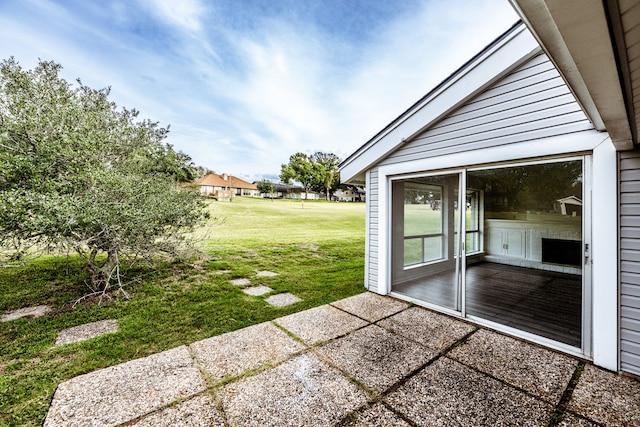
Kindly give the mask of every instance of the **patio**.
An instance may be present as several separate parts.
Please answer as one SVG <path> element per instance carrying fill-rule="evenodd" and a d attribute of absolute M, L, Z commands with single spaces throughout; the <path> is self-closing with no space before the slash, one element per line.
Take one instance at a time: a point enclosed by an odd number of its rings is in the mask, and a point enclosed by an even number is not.
<path fill-rule="evenodd" d="M 393 299 L 370 293 L 363 294 L 147 357 L 79 376 L 59 385 L 44 426 L 100 425 L 173 426 L 272 426 L 463 425 L 540 425 L 585 426 L 610 425 L 631 426 L 640 424 L 640 383 L 635 379 L 610 373 L 571 357 Z"/>

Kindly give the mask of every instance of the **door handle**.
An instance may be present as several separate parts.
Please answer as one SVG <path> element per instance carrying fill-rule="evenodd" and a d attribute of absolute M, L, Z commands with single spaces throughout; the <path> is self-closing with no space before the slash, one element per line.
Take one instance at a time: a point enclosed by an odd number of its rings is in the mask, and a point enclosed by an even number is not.
<path fill-rule="evenodd" d="M 584 257 L 584 261 L 586 265 L 590 256 L 590 247 L 588 243 L 585 243 Z"/>

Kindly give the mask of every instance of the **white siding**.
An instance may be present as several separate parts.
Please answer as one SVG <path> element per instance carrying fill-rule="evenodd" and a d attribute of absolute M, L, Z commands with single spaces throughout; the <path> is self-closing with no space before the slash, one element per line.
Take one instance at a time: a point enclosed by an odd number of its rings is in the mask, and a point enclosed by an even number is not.
<path fill-rule="evenodd" d="M 379 201 L 378 176 L 378 166 L 385 166 L 449 154 L 528 141 L 565 134 L 586 131 L 593 132 L 593 128 L 555 68 L 544 54 L 539 54 L 509 73 L 441 121 L 401 147 L 371 169 L 369 194 L 370 198 L 368 264 L 367 277 L 370 291 L 378 291 L 378 248 L 379 210 L 384 208 L 385 201 Z M 427 161 L 422 170 L 430 170 Z M 640 264 L 637 272 L 640 278 Z"/>
<path fill-rule="evenodd" d="M 621 353 L 620 358 L 621 370 L 635 374 L 640 376 L 640 151 L 620 152 L 619 164 L 620 176 L 620 217 L 619 221 L 620 233 L 620 348 Z"/>
<path fill-rule="evenodd" d="M 368 257 L 368 272 L 366 272 L 368 281 L 368 289 L 374 292 L 378 292 L 378 237 L 379 217 L 378 213 L 380 208 L 378 200 L 378 170 L 375 168 L 370 171 L 370 186 L 367 192 L 367 201 L 369 204 L 369 221 L 368 240 L 369 244 Z"/>
<path fill-rule="evenodd" d="M 592 126 L 553 65 L 543 53 L 526 62 L 447 117 L 401 147 L 382 161 L 379 165 L 385 165 L 461 152 L 517 143 L 566 134 L 592 130 Z"/>

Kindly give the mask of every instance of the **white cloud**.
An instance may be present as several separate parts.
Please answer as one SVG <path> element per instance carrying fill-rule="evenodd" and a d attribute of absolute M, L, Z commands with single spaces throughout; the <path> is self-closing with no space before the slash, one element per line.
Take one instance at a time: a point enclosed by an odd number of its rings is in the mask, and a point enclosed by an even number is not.
<path fill-rule="evenodd" d="M 158 17 L 169 24 L 190 32 L 196 33 L 202 31 L 202 19 L 205 13 L 206 9 L 203 3 L 199 0 L 141 0 L 142 4 L 144 5 Z"/>
<path fill-rule="evenodd" d="M 328 151 L 346 157 L 517 20 L 506 1 L 427 1 L 420 9 L 388 21 L 380 20 L 375 31 L 339 39 L 314 22 L 292 20 L 290 16 L 252 17 L 251 25 L 228 21 L 224 11 L 212 9 L 215 4 L 191 0 L 138 0 L 157 21 L 150 25 L 149 18 L 131 3 L 112 0 L 109 4 L 113 17 L 105 18 L 99 7 L 86 2 L 75 8 L 48 2 L 30 2 L 21 15 L 11 14 L 0 2 L 0 38 L 12 41 L 10 46 L 0 46 L 2 58 L 13 54 L 30 69 L 38 57 L 60 62 L 69 81 L 78 76 L 91 87 L 112 86 L 112 97 L 119 105 L 138 108 L 144 116 L 172 126 L 168 142 L 191 155 L 196 163 L 239 176 L 275 175 L 294 152 Z M 247 14 L 259 12 L 243 4 Z M 33 22 L 40 14 L 42 22 L 38 26 Z M 47 14 L 57 17 L 48 22 Z"/>

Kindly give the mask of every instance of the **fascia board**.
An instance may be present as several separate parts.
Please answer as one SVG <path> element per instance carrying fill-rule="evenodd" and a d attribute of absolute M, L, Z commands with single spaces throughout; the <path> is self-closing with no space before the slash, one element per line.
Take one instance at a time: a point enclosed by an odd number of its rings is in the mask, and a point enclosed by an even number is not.
<path fill-rule="evenodd" d="M 487 51 L 485 55 L 480 57 L 430 96 L 410 110 L 404 113 L 395 125 L 360 149 L 360 153 L 345 161 L 341 167 L 341 175 L 343 182 L 347 182 L 351 179 L 363 173 L 400 146 L 422 132 L 485 88 L 503 76 L 515 67 L 538 53 L 541 49 L 536 40 L 523 25 L 513 33 Z"/>
<path fill-rule="evenodd" d="M 582 0 L 510 0 L 511 4 L 533 34 L 565 80 L 585 113 L 598 130 L 608 132 L 617 150 L 633 149 L 632 135 L 616 64 L 615 55 L 611 41 L 607 15 L 602 2 L 590 2 L 587 8 Z M 574 12 L 580 10 L 579 15 Z"/>

